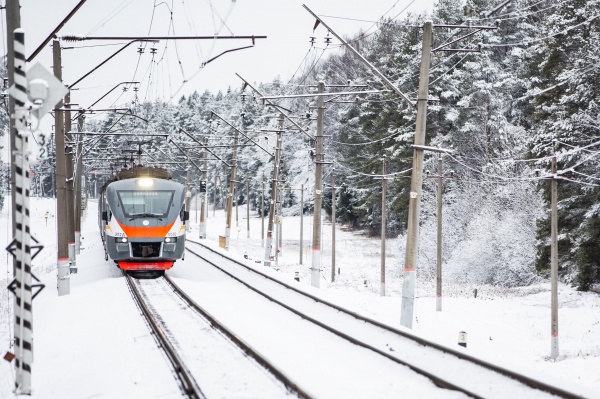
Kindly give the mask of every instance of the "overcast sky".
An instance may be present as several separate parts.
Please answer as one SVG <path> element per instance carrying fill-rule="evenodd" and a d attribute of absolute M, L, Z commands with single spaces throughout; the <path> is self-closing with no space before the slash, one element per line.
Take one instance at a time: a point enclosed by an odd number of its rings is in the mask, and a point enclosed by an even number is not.
<path fill-rule="evenodd" d="M 103 66 L 75 86 L 71 94 L 72 102 L 86 108 L 121 82 L 140 81 L 139 100 L 176 99 L 195 90 L 202 92 L 207 89 L 214 92 L 232 87 L 239 87 L 242 83 L 235 72 L 252 82 L 270 81 L 279 75 L 285 83 L 301 66 L 311 65 L 317 58 L 331 54 L 338 43 L 335 37 L 327 50 L 323 51 L 327 30 L 320 26 L 313 35 L 314 18 L 301 6 L 305 4 L 316 14 L 323 17 L 332 29 L 345 36 L 361 30 L 373 29 L 373 22 L 383 15 L 400 18 L 409 11 L 420 12 L 431 9 L 434 0 L 353 0 L 349 1 L 329 0 L 123 0 L 88 0 L 58 34 L 59 37 L 73 34 L 87 36 L 121 36 L 134 37 L 187 35 L 210 36 L 216 33 L 223 36 L 266 35 L 267 39 L 256 40 L 255 47 L 224 54 L 202 68 L 202 63 L 228 50 L 251 45 L 251 40 L 161 41 L 157 43 L 144 43 L 145 51 L 140 55 L 138 42 L 131 44 Z M 26 34 L 26 53 L 30 55 L 81 0 L 21 0 L 21 24 Z M 62 48 L 63 81 L 67 86 L 72 84 L 127 44 L 128 40 L 110 41 L 93 40 L 72 43 L 61 40 Z M 94 108 L 125 104 L 133 99 L 134 91 L 123 92 L 120 85 Z M 38 61 L 51 70 L 52 64 L 51 44 L 32 62 Z M 311 48 L 309 40 L 314 34 L 317 43 Z M 151 53 L 151 47 L 156 48 L 156 54 Z"/>

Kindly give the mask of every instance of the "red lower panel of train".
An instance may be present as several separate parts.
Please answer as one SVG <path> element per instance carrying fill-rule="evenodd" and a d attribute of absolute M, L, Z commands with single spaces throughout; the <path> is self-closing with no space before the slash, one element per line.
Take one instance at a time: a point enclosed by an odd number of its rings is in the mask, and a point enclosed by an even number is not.
<path fill-rule="evenodd" d="M 149 262 L 129 262 L 119 261 L 118 266 L 123 270 L 137 271 L 158 270 L 165 270 L 169 269 L 173 267 L 174 261 Z"/>

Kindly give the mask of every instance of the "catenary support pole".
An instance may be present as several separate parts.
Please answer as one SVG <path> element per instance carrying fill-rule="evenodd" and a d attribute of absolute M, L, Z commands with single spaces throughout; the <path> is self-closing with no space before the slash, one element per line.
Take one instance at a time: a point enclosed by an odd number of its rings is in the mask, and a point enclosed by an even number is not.
<path fill-rule="evenodd" d="M 188 158 L 186 164 L 186 182 L 185 189 L 186 187 L 185 200 L 185 210 L 190 213 L 191 199 L 191 166 Z M 186 231 L 190 232 L 190 221 L 188 220 L 185 222 L 186 226 Z"/>
<path fill-rule="evenodd" d="M 554 359 L 558 358 L 559 354 L 558 327 L 558 247 L 557 243 L 558 227 L 557 196 L 556 156 L 552 156 L 552 163 L 551 196 L 551 357 Z"/>
<path fill-rule="evenodd" d="M 264 191 L 265 187 L 264 180 L 264 170 L 261 181 L 262 192 L 261 190 L 261 201 L 260 205 L 261 215 L 261 244 L 263 248 L 265 244 L 264 237 L 265 239 L 264 232 Z"/>
<path fill-rule="evenodd" d="M 386 226 L 387 222 L 386 209 L 386 193 L 387 183 L 386 178 L 387 170 L 386 161 L 386 157 L 384 154 L 383 158 L 382 173 L 382 201 L 381 208 L 382 206 L 381 215 L 381 266 L 380 289 L 380 296 L 385 296 L 386 268 L 385 262 L 386 248 Z"/>
<path fill-rule="evenodd" d="M 274 214 L 275 222 L 275 250 L 274 254 L 275 260 L 275 266 L 278 267 L 279 265 L 279 257 L 281 245 L 280 239 L 281 237 L 281 215 L 280 211 L 281 207 L 281 186 L 278 182 L 277 187 L 275 205 L 275 216 Z"/>
<path fill-rule="evenodd" d="M 272 250 L 273 240 L 273 231 L 275 207 L 275 198 L 277 190 L 277 184 L 279 176 L 279 167 L 282 141 L 284 118 L 282 114 L 280 114 L 278 120 L 277 140 L 276 145 L 271 192 L 269 207 L 267 230 L 267 236 L 265 245 L 264 264 L 266 266 L 270 266 L 271 262 L 270 258 Z"/>
<path fill-rule="evenodd" d="M 82 200 L 82 188 L 83 166 L 83 136 L 77 134 L 77 145 L 75 177 L 75 215 L 74 224 L 75 246 L 75 255 L 80 254 L 81 242 L 81 229 L 82 207 L 83 207 Z M 85 118 L 84 114 L 80 112 L 77 118 L 77 124 L 79 133 L 83 131 L 84 118 Z"/>
<path fill-rule="evenodd" d="M 28 155 L 29 149 L 28 140 L 29 132 L 27 128 L 28 123 L 27 96 L 27 81 L 25 69 L 25 35 L 22 29 L 16 29 L 13 34 L 14 53 L 10 55 L 14 58 L 14 84 L 17 90 L 12 93 L 14 101 L 14 129 L 11 133 L 14 137 L 14 160 L 15 178 L 14 182 L 15 200 L 15 234 L 14 238 L 15 262 L 15 319 L 14 332 L 16 361 L 15 366 L 15 376 L 16 394 L 30 395 L 32 391 L 31 380 L 31 369 L 33 360 L 32 335 L 32 287 L 31 264 L 31 245 L 29 203 L 29 162 Z"/>
<path fill-rule="evenodd" d="M 416 286 L 416 272 L 418 252 L 421 195 L 422 187 L 424 150 L 413 148 L 413 164 L 411 180 L 405 261 L 404 268 L 401 313 L 400 324 L 408 328 L 412 328 L 414 313 L 414 302 Z M 419 84 L 417 103 L 416 125 L 414 143 L 421 146 L 425 144 L 426 123 L 431 49 L 433 34 L 432 29 L 433 21 L 426 21 L 423 26 L 423 37 Z"/>
<path fill-rule="evenodd" d="M 230 182 L 227 201 L 226 229 L 225 233 L 226 241 L 226 250 L 229 250 L 231 225 L 232 213 L 233 197 L 234 193 L 237 159 L 238 132 L 238 130 L 234 128 L 234 141 L 232 158 L 231 167 Z"/>
<path fill-rule="evenodd" d="M 207 182 L 208 164 L 207 156 L 208 156 L 206 149 L 203 152 L 204 162 L 202 174 L 202 181 L 205 182 L 205 187 L 204 192 L 200 192 L 201 198 L 200 224 L 199 229 L 199 238 L 203 239 L 207 239 L 206 228 L 206 220 L 208 196 Z M 208 138 L 205 139 L 205 144 L 208 145 Z M 216 193 L 216 183 L 214 188 Z M 216 197 L 215 202 L 216 204 Z"/>
<path fill-rule="evenodd" d="M 332 168 L 332 190 L 331 194 L 332 208 L 331 214 L 332 226 L 332 253 L 331 276 L 331 281 L 333 282 L 335 281 L 336 255 L 336 237 L 335 233 L 336 225 L 336 198 L 335 175 L 335 168 Z"/>
<path fill-rule="evenodd" d="M 247 231 L 247 237 L 249 240 L 250 236 L 250 200 L 249 183 L 249 179 L 247 176 L 246 181 L 246 205 Z"/>
<path fill-rule="evenodd" d="M 324 106 L 324 96 L 318 96 L 317 121 L 316 143 L 315 170 L 314 208 L 313 225 L 312 248 L 311 281 L 311 285 L 318 288 L 320 284 L 321 260 L 321 216 L 322 194 L 322 173 L 324 157 L 323 156 L 323 128 Z M 322 80 L 318 85 L 318 94 L 324 93 L 325 84 Z"/>
<path fill-rule="evenodd" d="M 303 234 L 303 226 L 304 204 L 304 184 L 302 184 L 301 187 L 301 191 L 300 212 L 300 226 L 299 257 L 299 264 L 302 265 L 303 263 L 303 249 L 304 245 Z"/>
<path fill-rule="evenodd" d="M 442 153 L 438 153 L 437 200 L 437 245 L 436 268 L 436 311 L 442 311 L 442 186 L 443 182 Z"/>
<path fill-rule="evenodd" d="M 66 180 L 65 136 L 64 127 L 64 113 L 60 110 L 63 105 L 62 100 L 56 105 L 55 118 L 55 154 L 56 158 L 55 177 L 57 204 L 56 214 L 57 230 L 57 280 L 58 296 L 70 294 L 68 234 L 66 199 L 67 201 Z M 60 42 L 57 40 L 53 40 L 53 56 L 54 76 L 62 82 L 62 74 Z"/>
<path fill-rule="evenodd" d="M 278 219 L 277 217 L 278 225 L 277 251 L 278 257 L 281 253 L 282 249 L 282 239 L 283 217 L 282 213 L 283 193 L 283 188 L 281 182 L 279 185 L 277 206 L 278 212 L 277 211 Z"/>
<path fill-rule="evenodd" d="M 75 202 L 74 179 L 74 148 L 72 144 L 75 138 L 71 133 L 72 129 L 70 105 L 70 92 L 65 97 L 65 117 L 64 121 L 65 125 L 66 142 L 65 147 L 65 164 L 66 186 L 67 222 L 68 230 L 68 247 L 69 269 L 69 273 L 73 273 L 77 271 L 75 243 Z"/>
<path fill-rule="evenodd" d="M 214 217 L 216 213 L 217 203 L 217 188 L 218 170 L 218 166 L 215 165 L 214 185 L 213 200 L 213 217 Z"/>

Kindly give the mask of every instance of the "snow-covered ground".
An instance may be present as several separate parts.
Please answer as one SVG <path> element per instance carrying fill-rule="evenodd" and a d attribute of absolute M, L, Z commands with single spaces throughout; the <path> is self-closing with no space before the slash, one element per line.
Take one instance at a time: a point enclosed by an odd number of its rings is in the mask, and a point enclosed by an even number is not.
<path fill-rule="evenodd" d="M 90 202 L 82 227 L 83 249 L 77 260 L 79 273 L 71 275 L 71 294 L 59 297 L 56 288 L 56 223 L 52 215 L 46 224 L 44 213 L 54 214 L 54 200 L 31 198 L 32 234 L 46 247 L 34 261 L 34 272 L 47 286 L 34 301 L 34 359 L 32 380 L 35 398 L 178 398 L 180 394 L 167 363 L 131 302 L 130 294 L 113 264 L 105 261 L 97 229 L 96 203 Z M 560 284 L 559 333 L 560 357 L 555 361 L 550 359 L 550 300 L 549 283 L 516 289 L 476 286 L 444 285 L 443 311 L 436 313 L 435 282 L 418 280 L 413 332 L 453 348 L 462 348 L 457 345 L 459 331 L 467 332 L 467 352 L 588 397 L 600 398 L 600 317 L 600 295 L 579 292 Z M 323 226 L 323 270 L 318 293 L 330 300 L 399 328 L 402 283 L 401 274 L 401 239 L 390 239 L 387 243 L 386 297 L 380 297 L 380 241 L 337 228 L 336 233 L 336 281 L 331 284 L 331 223 Z M 310 286 L 310 252 L 303 250 L 303 265 L 299 265 L 300 249 L 299 244 L 300 217 L 284 217 L 283 245 L 277 268 L 282 277 L 292 280 L 297 271 L 302 285 Z M 252 211 L 250 237 L 247 239 L 245 207 L 240 207 L 237 220 L 234 212 L 230 252 L 233 256 L 263 259 L 264 250 L 261 245 L 261 218 Z M 0 356 L 11 349 L 12 297 L 4 288 L 0 293 Z M 224 234 L 225 219 L 222 211 L 213 212 L 212 207 L 207 214 L 208 244 L 217 246 L 218 236 Z M 13 398 L 14 373 L 10 364 L 0 358 L 0 398 Z M 3 264 L 0 281 L 5 287 L 11 279 L 12 262 L 4 251 L 0 258 Z M 10 240 L 10 225 L 6 207 L 0 215 L 0 235 L 7 245 Z M 304 249 L 309 248 L 312 235 L 312 215 L 304 217 Z M 198 235 L 196 212 L 191 211 L 192 227 L 188 237 L 195 239 Z M 179 263 L 178 275 L 183 273 L 185 260 Z"/>

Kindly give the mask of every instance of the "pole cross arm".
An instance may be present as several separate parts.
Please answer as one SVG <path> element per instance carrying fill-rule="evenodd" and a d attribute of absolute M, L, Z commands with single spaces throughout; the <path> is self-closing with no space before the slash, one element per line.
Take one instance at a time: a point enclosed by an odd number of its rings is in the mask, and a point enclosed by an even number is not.
<path fill-rule="evenodd" d="M 401 96 L 411 107 L 416 107 L 416 103 L 414 103 L 401 91 L 382 73 L 372 64 L 355 49 L 335 32 L 320 18 L 305 5 L 303 3 L 303 7 L 314 17 L 339 40 L 367 66 L 371 69 L 374 74 L 376 75 L 389 87 L 397 94 Z"/>
<path fill-rule="evenodd" d="M 250 141 L 251 141 L 265 152 L 272 157 L 275 156 L 259 144 L 255 142 L 248 136 L 240 130 L 234 126 L 222 117 L 213 111 L 211 111 L 211 116 L 213 115 L 217 117 L 229 126 L 235 130 L 243 136 Z"/>
<path fill-rule="evenodd" d="M 90 109 L 104 98 L 118 87 L 121 85 L 126 84 L 138 84 L 141 82 L 137 81 L 123 81 L 125 82 L 121 82 L 116 85 L 105 94 L 88 107 L 88 109 Z"/>
<path fill-rule="evenodd" d="M 227 167 L 231 167 L 231 164 L 230 164 L 221 158 L 207 147 L 206 144 L 202 143 L 182 128 L 179 128 L 179 132 L 182 132 L 209 152 L 214 156 L 220 161 L 224 163 Z M 167 139 L 173 142 L 185 155 L 185 152 L 178 146 L 174 142 L 172 138 Z"/>
<path fill-rule="evenodd" d="M 132 40 L 114 53 L 110 56 L 104 61 L 98 65 L 86 74 L 80 78 L 72 84 L 67 87 L 71 89 L 92 73 L 105 64 L 114 57 L 126 48 L 132 44 L 136 42 L 154 42 L 157 40 L 151 40 L 140 38 L 141 39 L 136 39 Z M 64 36 L 62 39 L 67 40 Z"/>
<path fill-rule="evenodd" d="M 409 146 L 417 150 L 427 151 L 436 152 L 446 153 L 450 154 L 455 152 L 454 150 L 435 147 L 422 145 L 418 145 L 412 144 L 414 145 Z"/>
<path fill-rule="evenodd" d="M 230 52 L 232 52 L 245 49 L 252 48 L 254 47 L 254 43 L 253 45 L 235 48 L 227 50 L 226 50 L 215 56 L 205 62 L 201 63 L 203 67 L 214 60 Z"/>
<path fill-rule="evenodd" d="M 172 138 L 170 138 L 166 141 L 172 143 L 186 156 L 187 160 L 191 162 L 198 170 L 202 171 L 202 169 L 189 157 L 187 155 L 183 149 L 176 143 L 174 141 Z"/>
<path fill-rule="evenodd" d="M 270 96 L 261 96 L 260 98 L 264 101 L 274 99 L 299 98 L 313 97 L 326 96 L 324 97 L 331 96 L 338 97 L 344 95 L 369 94 L 379 94 L 383 93 L 390 92 L 389 90 L 368 90 L 366 91 L 357 91 L 341 92 L 319 93 L 315 93 L 292 95 Z"/>
<path fill-rule="evenodd" d="M 281 113 L 282 116 L 290 122 L 298 129 L 303 133 L 311 140 L 315 141 L 315 137 L 313 136 L 304 129 L 292 119 L 288 116 L 283 113 Z M 261 97 L 263 97 L 262 93 L 261 93 L 247 81 L 243 78 L 237 73 L 236 74 L 244 83 L 244 85 L 242 91 L 242 93 L 244 89 L 247 85 L 249 87 Z M 276 104 L 275 104 L 269 100 L 266 100 L 268 105 L 270 105 L 277 108 L 282 108 Z"/>
<path fill-rule="evenodd" d="M 162 40 L 203 40 L 226 39 L 251 39 L 253 42 L 257 39 L 265 39 L 268 37 L 263 35 L 257 36 L 258 35 L 228 36 L 146 36 L 142 37 L 122 36 L 88 36 L 66 35 L 60 38 L 61 40 L 68 41 L 104 40 L 122 40 L 145 41 L 152 41 L 154 42 Z"/>

